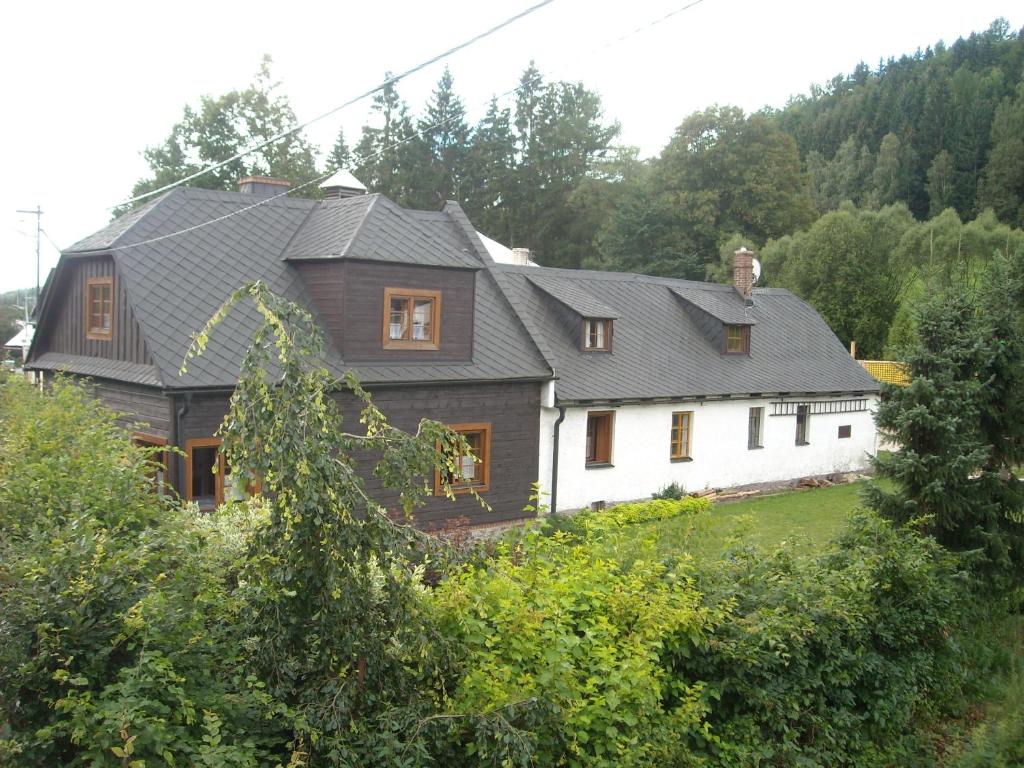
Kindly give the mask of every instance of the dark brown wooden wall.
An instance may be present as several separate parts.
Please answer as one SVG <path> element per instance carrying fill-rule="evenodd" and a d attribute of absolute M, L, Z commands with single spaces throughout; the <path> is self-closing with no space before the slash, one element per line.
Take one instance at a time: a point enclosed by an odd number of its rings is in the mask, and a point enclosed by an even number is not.
<path fill-rule="evenodd" d="M 325 329 L 346 361 L 437 361 L 441 362 L 466 361 L 472 359 L 475 282 L 475 271 L 467 270 L 346 260 L 340 261 L 295 262 L 309 289 Z M 441 292 L 440 348 L 436 351 L 383 349 L 384 290 L 389 287 L 437 290 Z"/>
<path fill-rule="evenodd" d="M 396 427 L 414 432 L 421 418 L 431 418 L 448 424 L 486 422 L 491 424 L 491 487 L 482 496 L 494 509 L 488 513 L 470 496 L 460 495 L 455 502 L 433 496 L 415 516 L 420 527 L 440 527 L 451 518 L 466 517 L 474 524 L 513 520 L 526 516 L 521 509 L 530 502 L 531 484 L 537 480 L 538 472 L 540 383 L 497 383 L 493 384 L 447 385 L 383 388 L 372 392 L 376 404 Z M 180 446 L 188 439 L 212 436 L 228 409 L 228 395 L 194 396 L 181 426 Z M 390 508 L 398 502 L 396 494 L 383 490 L 372 476 L 372 466 L 364 463 L 362 473 L 371 496 Z M 358 430 L 358 405 L 352 395 L 338 394 L 337 399 L 346 419 L 346 428 Z"/>
<path fill-rule="evenodd" d="M 129 431 L 140 432 L 169 440 L 172 433 L 172 421 L 173 417 L 170 397 L 160 390 L 133 384 L 120 382 L 90 380 L 88 385 L 98 399 L 109 408 L 122 415 L 117 420 L 120 425 Z"/>
<path fill-rule="evenodd" d="M 114 262 L 109 256 L 68 260 L 64 266 L 51 303 L 51 312 L 44 329 L 44 336 L 36 351 L 36 355 L 49 351 L 147 364 L 152 362 L 141 330 L 128 303 L 123 283 L 115 273 Z M 87 339 L 85 324 L 85 292 L 87 278 L 114 276 L 114 294 L 112 338 L 108 340 Z"/>

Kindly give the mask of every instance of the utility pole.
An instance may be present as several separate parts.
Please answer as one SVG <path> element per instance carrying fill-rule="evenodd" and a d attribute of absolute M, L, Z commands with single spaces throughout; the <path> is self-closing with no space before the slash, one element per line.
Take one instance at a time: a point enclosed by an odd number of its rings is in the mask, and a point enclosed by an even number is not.
<path fill-rule="evenodd" d="M 27 214 L 35 215 L 37 220 L 36 233 L 36 288 L 35 299 L 33 309 L 38 305 L 41 287 L 40 284 L 40 249 L 41 227 L 41 216 L 43 212 L 38 204 L 36 210 L 25 210 L 19 209 L 15 212 Z"/>

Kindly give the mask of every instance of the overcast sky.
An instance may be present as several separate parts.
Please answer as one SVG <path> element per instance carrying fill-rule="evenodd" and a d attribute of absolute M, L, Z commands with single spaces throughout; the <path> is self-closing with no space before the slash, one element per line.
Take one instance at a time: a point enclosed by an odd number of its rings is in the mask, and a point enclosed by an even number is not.
<path fill-rule="evenodd" d="M 377 84 L 386 70 L 400 72 L 534 4 L 535 0 L 421 2 L 245 2 L 180 0 L 171 4 L 140 2 L 40 2 L 5 3 L 0 48 L 7 116 L 0 124 L 4 178 L 0 190 L 0 292 L 35 283 L 35 218 L 14 211 L 43 207 L 42 228 L 62 248 L 106 225 L 110 210 L 147 171 L 140 151 L 163 140 L 187 103 L 249 84 L 264 52 L 274 57 L 274 72 L 302 122 Z M 579 79 L 602 96 L 607 119 L 621 122 L 621 142 L 639 146 L 645 156 L 658 153 L 685 115 L 714 103 L 738 105 L 751 112 L 765 105 L 782 106 L 789 97 L 866 61 L 873 67 L 879 60 L 986 29 L 994 18 L 1004 16 L 1016 30 L 1024 21 L 1018 0 L 945 1 L 863 0 L 859 2 L 708 0 L 635 34 L 629 34 L 686 5 L 686 0 L 637 0 L 617 3 L 588 0 L 558 0 L 447 61 L 473 121 L 481 115 L 490 96 L 512 89 L 531 58 L 548 79 Z M 353 144 L 367 116 L 368 99 L 310 128 L 307 135 L 326 153 L 341 125 Z M 400 83 L 399 93 L 418 111 L 444 69 L 441 62 Z M 42 278 L 57 261 L 58 251 L 45 236 L 42 247 Z"/>

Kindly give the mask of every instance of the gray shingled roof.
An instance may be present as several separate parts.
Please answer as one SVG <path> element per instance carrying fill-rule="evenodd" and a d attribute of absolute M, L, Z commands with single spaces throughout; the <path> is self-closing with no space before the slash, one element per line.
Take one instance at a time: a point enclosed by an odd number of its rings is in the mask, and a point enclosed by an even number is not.
<path fill-rule="evenodd" d="M 565 277 L 558 279 L 547 278 L 543 275 L 532 274 L 527 277 L 532 283 L 584 318 L 614 319 L 620 316 L 615 311 L 590 294 L 578 282 Z"/>
<path fill-rule="evenodd" d="M 309 259 L 344 258 L 401 263 L 409 263 L 412 258 L 417 264 L 447 267 L 481 268 L 481 261 L 472 253 L 470 245 L 445 213 L 412 211 L 404 209 L 379 194 L 321 201 L 311 212 L 308 219 L 285 251 L 284 259 Z"/>
<path fill-rule="evenodd" d="M 671 289 L 677 296 L 725 324 L 746 325 L 755 323 L 754 315 L 749 309 L 741 295 L 730 285 L 710 283 L 696 283 L 689 281 L 680 281 L 680 285 L 672 286 Z"/>
<path fill-rule="evenodd" d="M 338 254 L 350 258 L 477 268 L 473 360 L 464 363 L 374 364 L 354 369 L 364 383 L 464 381 L 550 378 L 551 370 L 484 265 L 460 218 L 445 212 L 408 212 L 380 195 L 325 201 L 280 197 L 253 208 L 253 198 L 230 192 L 178 188 L 74 245 L 75 252 L 111 252 L 154 361 L 153 368 L 84 358 L 52 360 L 48 352 L 31 364 L 101 377 L 174 388 L 233 387 L 246 349 L 259 320 L 255 307 L 245 301 L 216 328 L 205 354 L 190 361 L 185 376 L 177 375 L 191 339 L 229 295 L 244 282 L 260 279 L 276 292 L 307 307 L 314 307 L 300 273 L 284 256 L 304 251 L 307 258 L 342 243 Z M 327 365 L 337 376 L 349 368 L 333 347 L 327 351 Z M 165 240 L 144 242 L 228 215 L 226 219 Z"/>
<path fill-rule="evenodd" d="M 557 377 L 556 394 L 560 402 L 680 398 L 761 393 L 877 391 L 878 385 L 848 353 L 818 313 L 801 299 L 782 289 L 756 289 L 747 316 L 757 325 L 752 329 L 750 355 L 725 355 L 713 346 L 681 304 L 676 295 L 701 298 L 714 293 L 725 304 L 730 287 L 630 274 L 541 268 L 543 281 L 581 288 L 617 313 L 611 353 L 584 353 L 563 329 L 561 317 L 552 301 L 529 285 L 536 280 L 538 268 L 499 265 L 491 268 L 526 325 L 547 355 Z"/>
<path fill-rule="evenodd" d="M 129 382 L 147 386 L 158 387 L 163 386 L 156 366 L 137 364 L 117 360 L 52 352 L 47 352 L 32 361 L 32 367 L 36 369 L 77 374 L 90 377 Z"/>

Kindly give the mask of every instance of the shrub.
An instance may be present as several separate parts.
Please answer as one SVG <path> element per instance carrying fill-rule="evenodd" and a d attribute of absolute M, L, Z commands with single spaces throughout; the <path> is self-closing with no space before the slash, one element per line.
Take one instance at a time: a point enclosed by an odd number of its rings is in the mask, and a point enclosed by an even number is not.
<path fill-rule="evenodd" d="M 652 494 L 652 499 L 678 500 L 683 498 L 686 494 L 685 488 L 677 482 L 673 481 Z"/>
<path fill-rule="evenodd" d="M 635 766 L 671 763 L 682 734 L 702 731 L 701 684 L 671 677 L 664 658 L 706 644 L 705 631 L 712 617 L 687 579 L 651 561 L 637 562 L 626 572 L 587 545 L 560 534 L 552 537 L 530 536 L 515 549 L 506 549 L 483 567 L 470 568 L 442 583 L 432 599 L 443 629 L 464 647 L 461 678 L 451 697 L 454 712 L 483 712 L 523 702 L 546 702 L 550 715 L 535 725 L 534 761 L 539 765 Z"/>
<path fill-rule="evenodd" d="M 671 660 L 674 677 L 704 680 L 715 700 L 707 719 L 716 738 L 705 746 L 715 765 L 775 764 L 867 765 L 910 764 L 927 749 L 916 733 L 920 723 L 957 700 L 967 673 L 957 639 L 964 627 L 969 603 L 951 557 L 932 541 L 899 530 L 877 517 L 865 514 L 856 518 L 833 548 L 815 557 L 798 557 L 784 548 L 766 555 L 753 551 L 737 551 L 730 559 L 697 569 L 696 583 L 709 605 L 722 612 L 707 647 Z"/>
<path fill-rule="evenodd" d="M 258 683 L 247 675 L 241 654 L 243 635 L 237 621 L 238 603 L 230 591 L 238 548 L 176 506 L 156 496 L 147 477 L 147 458 L 81 386 L 59 380 L 43 394 L 12 378 L 0 383 L 0 624 L 0 723 L 7 723 L 8 738 L 0 744 L 0 763 L 19 765 L 112 765 L 135 760 L 161 762 L 170 754 L 182 764 L 208 765 L 247 764 L 269 757 L 276 742 L 279 756 L 286 755 L 280 724 Z"/>

